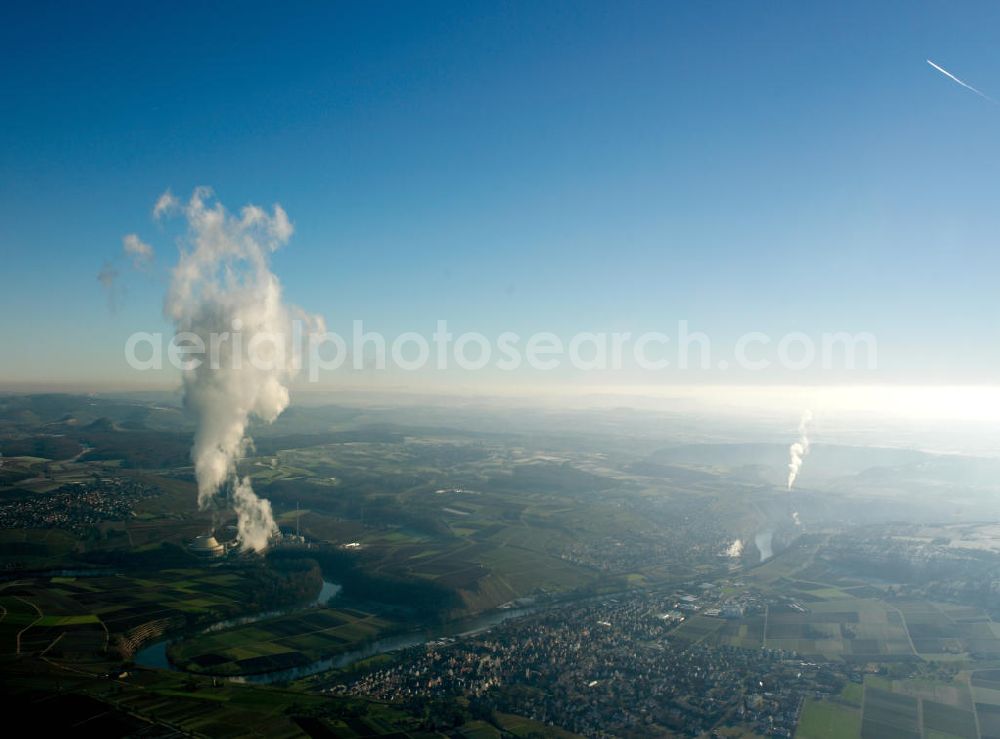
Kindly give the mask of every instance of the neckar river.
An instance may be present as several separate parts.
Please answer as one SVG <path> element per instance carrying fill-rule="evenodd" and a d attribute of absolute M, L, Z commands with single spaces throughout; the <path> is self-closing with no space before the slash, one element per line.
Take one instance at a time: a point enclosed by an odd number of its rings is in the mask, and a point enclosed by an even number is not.
<path fill-rule="evenodd" d="M 290 681 L 328 670 L 346 666 L 358 660 L 376 655 L 420 645 L 441 638 L 468 635 L 484 631 L 506 620 L 533 612 L 535 608 L 500 609 L 453 621 L 437 626 L 390 636 L 370 642 L 356 649 L 334 655 L 299 667 L 237 677 L 227 678 L 233 681 L 260 684 Z M 321 591 L 313 602 L 304 607 L 268 611 L 219 621 L 201 630 L 198 634 L 210 633 L 322 605 L 339 593 L 341 588 L 338 584 L 324 581 Z M 149 644 L 135 654 L 134 661 L 137 665 L 152 668 L 178 670 L 167 657 L 167 647 L 179 637 L 169 637 Z"/>

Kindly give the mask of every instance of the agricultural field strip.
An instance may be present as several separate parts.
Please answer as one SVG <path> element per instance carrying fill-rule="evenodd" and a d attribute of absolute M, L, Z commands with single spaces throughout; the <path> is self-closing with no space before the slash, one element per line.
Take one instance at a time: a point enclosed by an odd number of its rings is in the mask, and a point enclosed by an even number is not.
<path fill-rule="evenodd" d="M 345 651 L 387 626 L 388 622 L 374 615 L 341 609 L 316 609 L 315 611 L 279 617 L 197 637 L 177 645 L 178 659 L 195 660 L 208 655 L 227 656 L 229 662 L 237 662 L 259 656 L 269 656 L 299 652 L 316 655 Z M 310 628 L 309 617 L 319 615 L 337 618 L 339 622 L 319 628 Z M 306 626 L 308 630 L 289 629 L 280 630 L 279 626 Z M 336 639 L 339 643 L 333 651 L 327 639 Z M 315 637 L 323 639 L 322 643 L 315 641 Z"/>

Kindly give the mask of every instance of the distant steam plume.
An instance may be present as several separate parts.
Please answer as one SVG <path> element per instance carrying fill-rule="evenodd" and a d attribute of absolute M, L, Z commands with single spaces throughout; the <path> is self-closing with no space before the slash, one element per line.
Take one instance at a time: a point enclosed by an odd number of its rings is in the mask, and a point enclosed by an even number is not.
<path fill-rule="evenodd" d="M 122 237 L 122 253 L 116 257 L 115 261 L 120 263 L 123 258 L 128 260 L 133 269 L 144 272 L 148 272 L 152 266 L 155 254 L 153 247 L 141 240 L 136 234 L 132 233 Z M 97 276 L 98 281 L 106 292 L 111 310 L 115 312 L 119 300 L 124 293 L 123 289 L 118 281 L 120 274 L 119 270 L 112 261 L 106 261 Z"/>
<path fill-rule="evenodd" d="M 802 415 L 798 429 L 799 439 L 789 447 L 789 456 L 787 489 L 791 490 L 799 473 L 804 457 L 809 454 L 810 442 L 807 435 L 808 429 L 808 425 L 812 420 L 813 417 L 811 411 L 807 410 Z"/>
<path fill-rule="evenodd" d="M 291 346 L 293 316 L 317 322 L 283 303 L 279 281 L 269 268 L 269 255 L 291 238 L 293 227 L 284 210 L 276 204 L 270 214 L 249 204 L 237 215 L 229 213 L 207 188 L 197 188 L 183 208 L 168 193 L 161 197 L 155 209 L 157 217 L 177 212 L 187 221 L 188 234 L 172 276 L 164 312 L 174 323 L 178 341 L 191 334 L 206 347 L 217 347 L 217 353 L 209 352 L 197 366 L 189 366 L 184 373 L 185 404 L 195 415 L 198 423 L 192 451 L 200 507 L 205 509 L 226 494 L 237 515 L 240 544 L 246 550 L 263 551 L 277 529 L 269 502 L 255 495 L 249 477 L 239 477 L 236 461 L 253 445 L 247 431 L 252 417 L 270 423 L 290 404 L 287 383 L 298 368 Z"/>
<path fill-rule="evenodd" d="M 727 557 L 737 559 L 743 556 L 742 555 L 744 550 L 744 544 L 742 540 L 736 539 L 730 544 L 725 553 Z"/>
<path fill-rule="evenodd" d="M 117 280 L 120 272 L 109 262 L 105 262 L 97 275 L 97 279 L 105 291 L 107 296 L 109 308 L 114 312 L 117 306 L 118 298 Z"/>
<path fill-rule="evenodd" d="M 123 239 L 123 251 L 131 260 L 134 268 L 142 270 L 147 269 L 154 257 L 154 249 L 148 244 L 142 241 L 135 233 L 126 235 Z"/>

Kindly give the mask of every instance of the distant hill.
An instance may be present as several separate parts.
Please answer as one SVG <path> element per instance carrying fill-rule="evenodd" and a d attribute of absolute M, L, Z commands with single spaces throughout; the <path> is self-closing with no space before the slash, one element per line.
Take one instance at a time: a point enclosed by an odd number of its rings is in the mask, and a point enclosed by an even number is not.
<path fill-rule="evenodd" d="M 6 439 L 0 439 L 0 452 L 6 457 L 28 456 L 54 460 L 70 459 L 78 454 L 82 447 L 76 439 L 64 436 L 40 435 L 40 436 Z"/>
<path fill-rule="evenodd" d="M 682 464 L 715 467 L 737 468 L 747 466 L 761 466 L 778 469 L 786 469 L 789 457 L 788 447 L 795 439 L 789 439 L 789 445 L 760 443 L 717 443 L 685 445 L 661 449 L 649 456 L 650 461 L 662 464 Z M 914 450 L 873 447 L 861 447 L 813 443 L 806 465 L 811 473 L 825 475 L 853 475 L 873 467 L 894 467 L 921 463 L 933 459 L 936 455 Z"/>

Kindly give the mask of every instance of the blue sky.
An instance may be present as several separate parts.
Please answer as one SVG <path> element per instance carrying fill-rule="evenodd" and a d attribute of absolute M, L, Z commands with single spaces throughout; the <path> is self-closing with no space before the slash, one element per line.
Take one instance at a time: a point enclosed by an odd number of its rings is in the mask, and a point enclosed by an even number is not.
<path fill-rule="evenodd" d="M 681 318 L 723 343 L 747 331 L 870 331 L 878 337 L 881 370 L 863 382 L 992 382 L 997 361 L 1000 109 L 929 68 L 927 57 L 993 97 L 1000 98 L 1000 7 L 995 3 L 430 3 L 329 4 L 28 4 L 7 8 L 0 32 L 0 224 L 2 382 L 131 381 L 120 350 L 131 330 L 166 330 L 161 300 L 176 251 L 170 233 L 150 219 L 151 204 L 166 187 L 184 197 L 197 185 L 210 185 L 227 206 L 281 203 L 296 225 L 296 236 L 273 260 L 289 300 L 325 316 L 335 329 L 358 317 L 383 332 L 431 331 L 437 318 L 448 319 L 457 331 L 671 331 Z M 112 313 L 95 275 L 132 231 L 157 247 L 158 273 L 122 275 L 123 293 Z"/>

